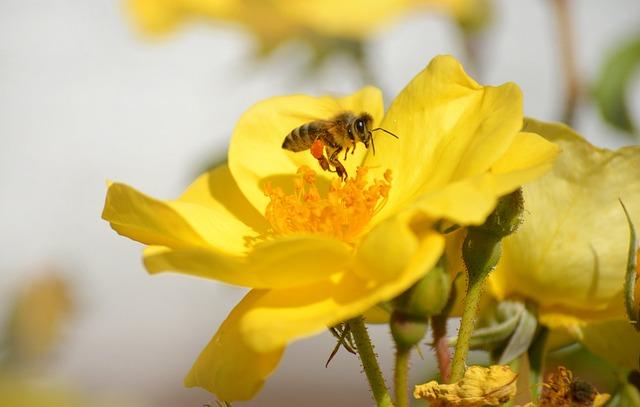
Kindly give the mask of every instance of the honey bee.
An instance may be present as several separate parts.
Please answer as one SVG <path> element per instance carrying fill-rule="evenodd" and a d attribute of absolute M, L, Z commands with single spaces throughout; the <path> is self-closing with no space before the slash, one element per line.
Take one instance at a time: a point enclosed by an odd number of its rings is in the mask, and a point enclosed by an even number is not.
<path fill-rule="evenodd" d="M 382 128 L 371 129 L 373 122 L 372 116 L 367 113 L 356 114 L 349 111 L 344 111 L 327 120 L 314 120 L 293 129 L 285 138 L 282 145 L 283 149 L 295 152 L 310 150 L 313 157 L 317 159 L 321 168 L 326 171 L 335 172 L 344 181 L 349 175 L 339 159 L 339 153 L 344 152 L 345 161 L 349 152 L 354 153 L 358 141 L 362 142 L 367 149 L 371 143 L 373 153 L 375 156 L 375 146 L 372 135 L 373 131 L 382 131 L 398 139 L 396 135 Z"/>

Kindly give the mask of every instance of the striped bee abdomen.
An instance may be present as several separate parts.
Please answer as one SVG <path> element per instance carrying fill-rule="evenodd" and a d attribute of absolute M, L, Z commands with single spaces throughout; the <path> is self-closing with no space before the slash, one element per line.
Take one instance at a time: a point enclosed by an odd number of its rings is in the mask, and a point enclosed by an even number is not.
<path fill-rule="evenodd" d="M 307 123 L 292 130 L 285 138 L 281 148 L 295 152 L 303 151 L 309 149 L 322 130 L 316 121 Z"/>

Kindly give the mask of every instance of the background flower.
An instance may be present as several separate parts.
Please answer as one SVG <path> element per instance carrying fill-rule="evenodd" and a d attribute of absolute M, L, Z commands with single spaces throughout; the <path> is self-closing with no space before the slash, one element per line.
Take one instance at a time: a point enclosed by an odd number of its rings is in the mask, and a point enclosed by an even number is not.
<path fill-rule="evenodd" d="M 565 126 L 526 120 L 525 129 L 537 132 L 560 146 L 562 153 L 551 172 L 537 181 L 526 186 L 524 191 L 526 206 L 524 223 L 515 235 L 505 239 L 502 258 L 496 270 L 490 275 L 491 288 L 498 299 L 515 298 L 531 301 L 537 305 L 541 322 L 553 326 L 569 324 L 573 322 L 623 318 L 624 312 L 622 296 L 628 249 L 628 227 L 619 200 L 625 202 L 635 223 L 640 221 L 640 178 L 636 175 L 640 164 L 640 148 L 629 147 L 614 151 L 596 148 Z"/>

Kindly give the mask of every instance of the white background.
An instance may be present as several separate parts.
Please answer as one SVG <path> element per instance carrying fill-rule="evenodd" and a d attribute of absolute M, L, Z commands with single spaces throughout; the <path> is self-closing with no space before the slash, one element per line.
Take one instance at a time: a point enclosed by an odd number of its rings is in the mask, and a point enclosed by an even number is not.
<path fill-rule="evenodd" d="M 61 266 L 72 283 L 78 309 L 65 335 L 65 344 L 45 374 L 60 378 L 88 393 L 126 398 L 137 406 L 198 406 L 213 400 L 204 390 L 182 388 L 182 378 L 213 333 L 243 292 L 239 289 L 181 275 L 148 276 L 141 265 L 139 244 L 117 236 L 100 217 L 107 179 L 126 182 L 151 195 L 163 198 L 175 197 L 211 158 L 222 157 L 235 121 L 246 108 L 262 98 L 289 93 L 341 93 L 355 91 L 361 84 L 350 61 L 338 59 L 313 78 L 300 72 L 306 52 L 302 45 L 290 44 L 259 65 L 252 63 L 253 39 L 237 27 L 190 26 L 166 41 L 145 41 L 129 26 L 119 3 L 103 0 L 0 0 L 0 304 L 3 311 L 12 292 L 47 263 Z M 557 119 L 563 96 L 551 2 L 543 0 L 496 1 L 496 22 L 486 37 L 482 83 L 497 84 L 512 80 L 520 85 L 525 95 L 525 114 L 545 120 Z M 341 352 L 328 370 L 323 364 L 335 341 L 326 335 L 294 344 L 257 399 L 245 405 L 275 406 L 368 405 L 369 395 L 356 358 Z M 445 18 L 422 14 L 411 16 L 377 34 L 368 44 L 367 57 L 388 102 L 438 52 L 462 56 L 456 30 Z M 585 79 L 593 79 L 608 48 L 640 29 L 640 0 L 583 0 L 572 2 L 579 65 Z M 602 123 L 592 106 L 581 106 L 576 128 L 596 144 L 616 147 L 630 142 Z M 373 331 L 386 371 L 391 371 L 390 342 L 385 327 Z M 636 120 L 640 118 L 640 81 L 636 80 L 631 100 Z M 427 363 L 417 359 L 413 364 L 416 381 Z"/>

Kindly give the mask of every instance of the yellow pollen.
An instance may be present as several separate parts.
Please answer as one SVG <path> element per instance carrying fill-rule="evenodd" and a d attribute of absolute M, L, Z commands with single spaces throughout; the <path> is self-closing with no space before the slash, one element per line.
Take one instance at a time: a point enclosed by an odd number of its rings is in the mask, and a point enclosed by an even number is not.
<path fill-rule="evenodd" d="M 274 233 L 279 235 L 302 233 L 323 234 L 332 236 L 349 243 L 355 242 L 360 236 L 372 218 L 382 207 L 386 201 L 391 185 L 391 173 L 388 169 L 384 175 L 384 180 L 375 180 L 368 186 L 367 177 L 368 168 L 364 167 L 358 167 L 355 178 L 350 178 L 343 182 L 337 178 L 333 181 L 326 197 L 322 197 L 316 185 L 316 173 L 307 166 L 301 166 L 297 172 L 298 177 L 294 182 L 294 194 L 286 195 L 280 188 L 274 188 L 270 185 L 265 186 L 265 193 L 271 200 L 266 208 L 265 215 L 271 226 Z"/>

